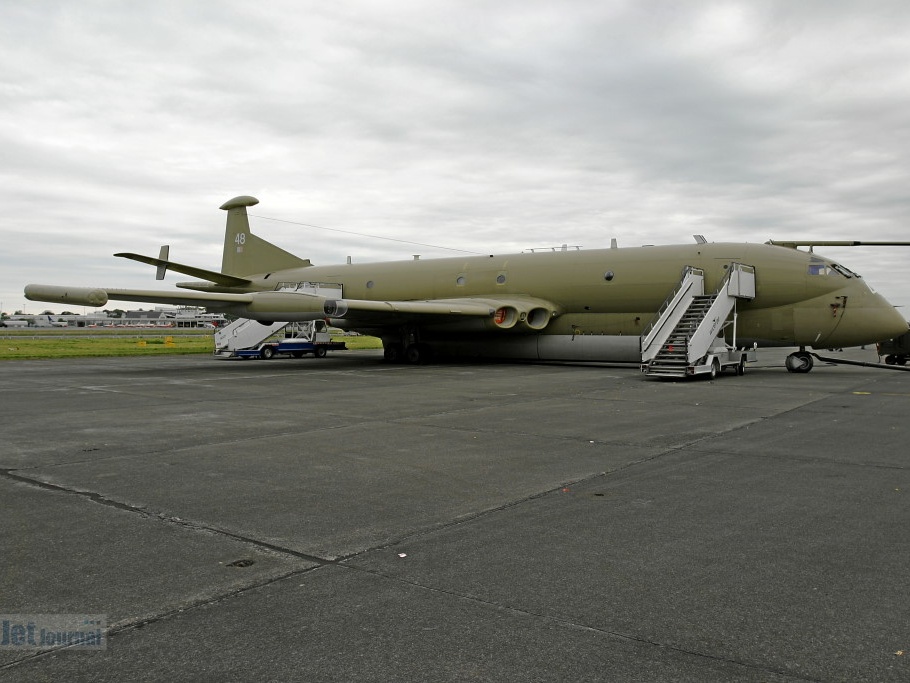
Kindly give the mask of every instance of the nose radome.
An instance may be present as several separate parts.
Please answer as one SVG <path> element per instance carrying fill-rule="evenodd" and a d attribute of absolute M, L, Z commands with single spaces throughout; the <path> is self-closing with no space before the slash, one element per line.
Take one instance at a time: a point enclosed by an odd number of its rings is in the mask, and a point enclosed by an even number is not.
<path fill-rule="evenodd" d="M 868 343 L 887 340 L 907 333 L 910 326 L 902 314 L 882 296 L 876 293 L 872 295 L 875 304 L 863 308 L 863 329 L 872 337 Z"/>

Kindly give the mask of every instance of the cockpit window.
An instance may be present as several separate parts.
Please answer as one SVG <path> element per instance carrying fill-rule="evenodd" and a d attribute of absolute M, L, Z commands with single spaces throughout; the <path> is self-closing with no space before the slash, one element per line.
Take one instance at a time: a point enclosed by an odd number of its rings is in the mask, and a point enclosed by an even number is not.
<path fill-rule="evenodd" d="M 830 264 L 832 269 L 848 278 L 857 277 L 861 277 L 845 267 L 835 263 Z"/>
<path fill-rule="evenodd" d="M 835 263 L 827 263 L 819 261 L 812 261 L 808 266 L 808 275 L 831 275 L 835 273 L 839 274 L 847 278 L 861 277 L 845 267 Z"/>

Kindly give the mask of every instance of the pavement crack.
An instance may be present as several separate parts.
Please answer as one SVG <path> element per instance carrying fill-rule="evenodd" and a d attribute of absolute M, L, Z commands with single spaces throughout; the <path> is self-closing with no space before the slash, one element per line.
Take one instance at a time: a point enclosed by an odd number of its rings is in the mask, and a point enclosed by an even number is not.
<path fill-rule="evenodd" d="M 271 543 L 216 527 L 189 520 L 177 518 L 166 519 L 173 524 L 197 531 L 212 533 L 248 544 L 270 552 L 293 557 L 297 559 L 301 559 L 320 566 L 337 565 L 343 558 L 325 558 L 300 552 L 286 547 Z"/>
<path fill-rule="evenodd" d="M 205 532 L 232 539 L 267 551 L 304 560 L 319 566 L 337 564 L 344 558 L 325 558 L 300 552 L 295 550 L 236 533 L 214 526 L 149 510 L 145 508 L 114 500 L 96 492 L 82 490 L 47 482 L 18 474 L 8 469 L 0 469 L 0 476 L 19 483 L 41 489 L 85 498 L 92 502 L 169 524 L 198 532 Z"/>
<path fill-rule="evenodd" d="M 97 492 L 85 491 L 50 483 L 15 473 L 14 469 L 0 468 L 0 475 L 10 480 L 40 489 L 80 496 L 88 499 L 96 503 L 116 508 L 120 510 L 131 512 L 146 517 L 154 516 L 145 509 L 110 499 Z"/>
<path fill-rule="evenodd" d="M 292 570 L 279 575 L 266 578 L 220 594 L 199 599 L 180 606 L 151 615 L 147 615 L 131 620 L 125 620 L 109 626 L 105 632 L 105 639 L 108 640 L 124 633 L 141 629 L 146 626 L 169 620 L 182 614 L 213 605 L 244 594 L 293 577 L 303 575 L 318 570 L 321 566 L 313 566 L 305 568 Z M 11 669 L 31 661 L 38 660 L 72 648 L 74 646 L 62 645 L 27 654 L 19 659 L 0 665 L 0 671 Z"/>

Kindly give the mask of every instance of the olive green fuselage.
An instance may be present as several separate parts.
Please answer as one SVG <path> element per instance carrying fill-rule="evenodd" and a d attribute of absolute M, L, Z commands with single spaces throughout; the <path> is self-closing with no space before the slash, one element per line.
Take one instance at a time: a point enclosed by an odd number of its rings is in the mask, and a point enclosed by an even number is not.
<path fill-rule="evenodd" d="M 280 283 L 315 282 L 341 284 L 344 299 L 379 301 L 414 301 L 464 299 L 500 301 L 534 299 L 550 304 L 550 318 L 539 331 L 520 326 L 500 331 L 487 320 L 448 318 L 414 320 L 392 316 L 376 323 L 335 320 L 335 324 L 391 338 L 402 328 L 414 328 L 425 340 L 467 340 L 482 332 L 490 341 L 523 335 L 562 335 L 574 339 L 586 336 L 639 336 L 677 285 L 686 265 L 704 270 L 706 294 L 716 291 L 733 261 L 755 267 L 756 291 L 754 299 L 737 303 L 737 343 L 826 347 L 865 344 L 888 338 L 907 324 L 891 305 L 868 287 L 863 279 L 842 269 L 831 268 L 832 262 L 817 255 L 785 247 L 743 243 L 714 243 L 579 251 L 562 251 L 298 268 L 251 277 L 257 290 L 276 289 Z"/>

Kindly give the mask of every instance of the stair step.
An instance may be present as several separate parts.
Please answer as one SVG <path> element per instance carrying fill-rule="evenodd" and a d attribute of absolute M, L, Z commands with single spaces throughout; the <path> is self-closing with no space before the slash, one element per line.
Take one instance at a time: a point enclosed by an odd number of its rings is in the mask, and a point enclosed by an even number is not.
<path fill-rule="evenodd" d="M 656 377 L 677 377 L 681 378 L 686 376 L 685 371 L 679 372 L 655 371 L 649 370 L 645 372 L 645 376 Z"/>

